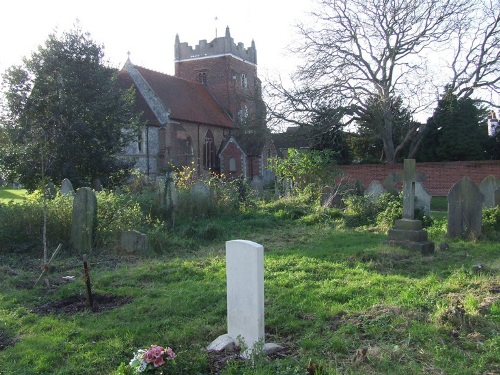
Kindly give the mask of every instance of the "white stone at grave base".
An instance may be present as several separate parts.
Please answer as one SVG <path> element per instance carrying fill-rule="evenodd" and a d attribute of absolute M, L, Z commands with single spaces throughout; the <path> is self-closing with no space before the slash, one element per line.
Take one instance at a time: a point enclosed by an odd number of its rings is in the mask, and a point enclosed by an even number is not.
<path fill-rule="evenodd" d="M 241 339 L 244 346 L 251 352 L 257 342 L 264 342 L 264 251 L 263 246 L 252 241 L 240 240 L 226 241 L 226 267 L 227 289 L 227 313 L 228 335 L 234 338 Z"/>

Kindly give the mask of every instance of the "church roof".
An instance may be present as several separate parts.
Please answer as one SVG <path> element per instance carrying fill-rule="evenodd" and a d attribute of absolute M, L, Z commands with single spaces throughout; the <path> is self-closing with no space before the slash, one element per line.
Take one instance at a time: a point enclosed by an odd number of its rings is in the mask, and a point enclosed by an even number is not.
<path fill-rule="evenodd" d="M 136 113 L 142 112 L 142 119 L 150 125 L 157 126 L 161 125 L 157 118 L 154 114 L 142 95 L 139 90 L 135 90 L 135 102 L 134 109 Z M 134 83 L 128 72 L 122 69 L 118 74 L 118 78 L 117 83 L 118 87 L 125 90 L 130 88 Z"/>
<path fill-rule="evenodd" d="M 217 126 L 228 128 L 234 128 L 234 122 L 208 91 L 205 86 L 197 82 L 188 81 L 177 77 L 147 69 L 139 66 L 135 66 L 136 69 L 151 88 L 156 96 L 167 110 L 171 120 L 180 121 Z M 137 94 L 142 97 L 136 103 L 139 110 L 143 111 L 145 117 L 149 122 L 151 114 L 155 119 L 149 123 L 156 125 L 160 124 L 145 101 L 141 94 Z M 119 79 L 128 80 L 133 83 L 132 79 L 127 71 L 122 70 L 119 75 Z"/>

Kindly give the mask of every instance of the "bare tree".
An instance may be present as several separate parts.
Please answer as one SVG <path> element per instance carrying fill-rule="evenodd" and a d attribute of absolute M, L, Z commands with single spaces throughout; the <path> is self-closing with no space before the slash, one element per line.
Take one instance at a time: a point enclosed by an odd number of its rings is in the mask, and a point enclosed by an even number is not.
<path fill-rule="evenodd" d="M 402 98 L 405 106 L 414 113 L 430 107 L 435 101 L 435 89 L 443 85 L 443 76 L 462 95 L 472 95 L 475 89 L 482 87 L 497 88 L 499 78 L 498 69 L 500 41 L 498 37 L 499 2 L 485 3 L 481 0 L 317 0 L 318 9 L 311 13 L 313 22 L 297 26 L 302 42 L 294 51 L 304 56 L 304 61 L 293 77 L 294 87 L 289 90 L 276 81 L 268 86 L 281 99 L 272 103 L 269 109 L 270 114 L 286 120 L 291 118 L 303 120 L 310 107 L 310 99 L 321 97 L 342 104 L 348 122 L 358 120 L 367 110 L 368 98 L 375 98 L 383 115 L 380 121 L 373 125 L 383 144 L 386 161 L 392 164 L 409 144 L 414 146 L 409 148 L 416 153 L 423 128 L 416 122 L 399 144 L 394 144 L 394 122 L 391 104 L 396 97 Z M 440 65 L 441 61 L 435 61 L 438 54 L 448 58 L 448 71 L 438 77 L 430 71 L 430 66 Z"/>

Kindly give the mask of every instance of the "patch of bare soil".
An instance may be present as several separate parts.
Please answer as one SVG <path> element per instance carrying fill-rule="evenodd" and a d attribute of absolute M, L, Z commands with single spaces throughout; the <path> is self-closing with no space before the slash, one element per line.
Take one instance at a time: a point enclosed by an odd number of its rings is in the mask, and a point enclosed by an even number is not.
<path fill-rule="evenodd" d="M 128 303 L 133 299 L 130 297 L 122 297 L 113 295 L 101 294 L 93 294 L 93 307 L 88 307 L 87 305 L 86 296 L 79 294 L 78 294 L 67 297 L 46 303 L 33 309 L 32 312 L 40 314 L 61 314 L 59 313 L 71 314 L 82 311 L 89 310 L 96 312 L 106 310 L 110 310 Z"/>

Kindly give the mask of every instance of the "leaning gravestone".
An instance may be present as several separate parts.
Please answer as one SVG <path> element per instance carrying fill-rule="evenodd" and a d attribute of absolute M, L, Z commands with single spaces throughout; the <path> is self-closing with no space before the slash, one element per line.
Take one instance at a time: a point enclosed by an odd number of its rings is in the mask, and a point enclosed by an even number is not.
<path fill-rule="evenodd" d="M 80 254 L 88 254 L 91 252 L 96 230 L 97 216 L 97 200 L 93 190 L 87 187 L 84 187 L 77 190 L 73 203 L 71 237 L 70 239 L 72 247 Z"/>
<path fill-rule="evenodd" d="M 264 319 L 264 250 L 263 246 L 254 242 L 243 240 L 226 241 L 226 270 L 227 292 L 227 321 L 228 333 L 220 336 L 207 347 L 207 351 L 222 351 L 237 344 L 244 345 L 243 357 L 249 358 L 258 343 L 263 344 L 263 350 L 266 355 L 280 347 L 275 344 L 265 344 Z"/>
<path fill-rule="evenodd" d="M 130 231 L 121 232 L 120 245 L 121 251 L 130 254 L 144 254 L 148 249 L 148 242 L 147 235 L 135 230 Z"/>
<path fill-rule="evenodd" d="M 425 215 L 428 216 L 430 215 L 430 209 L 432 196 L 429 193 L 423 186 L 421 182 L 416 182 L 415 187 L 415 207 L 418 209 L 422 209 Z"/>
<path fill-rule="evenodd" d="M 500 179 L 492 175 L 489 175 L 482 180 L 479 186 L 480 191 L 484 196 L 483 208 L 491 208 L 495 206 L 495 192 L 500 186 Z"/>
<path fill-rule="evenodd" d="M 403 182 L 403 218 L 395 221 L 394 228 L 389 230 L 388 237 L 388 244 L 399 246 L 413 250 L 419 250 L 425 255 L 434 252 L 434 244 L 428 240 L 427 233 L 422 227 L 422 221 L 414 219 L 416 186 L 417 182 L 420 178 L 416 171 L 415 159 L 404 159 Z"/>
<path fill-rule="evenodd" d="M 452 186 L 448 194 L 448 223 L 447 232 L 448 236 L 453 237 L 461 236 L 469 233 L 477 237 L 481 236 L 482 214 L 482 207 L 484 200 L 484 196 L 481 192 L 477 184 L 467 177 L 463 177 L 463 179 Z"/>
<path fill-rule="evenodd" d="M 74 195 L 75 193 L 73 186 L 70 180 L 66 178 L 62 181 L 61 186 L 61 193 L 64 195 Z"/>
<path fill-rule="evenodd" d="M 386 190 L 380 182 L 376 180 L 373 180 L 368 187 L 364 192 L 364 196 L 370 201 L 377 201 L 380 197 L 383 194 L 387 192 Z"/>

